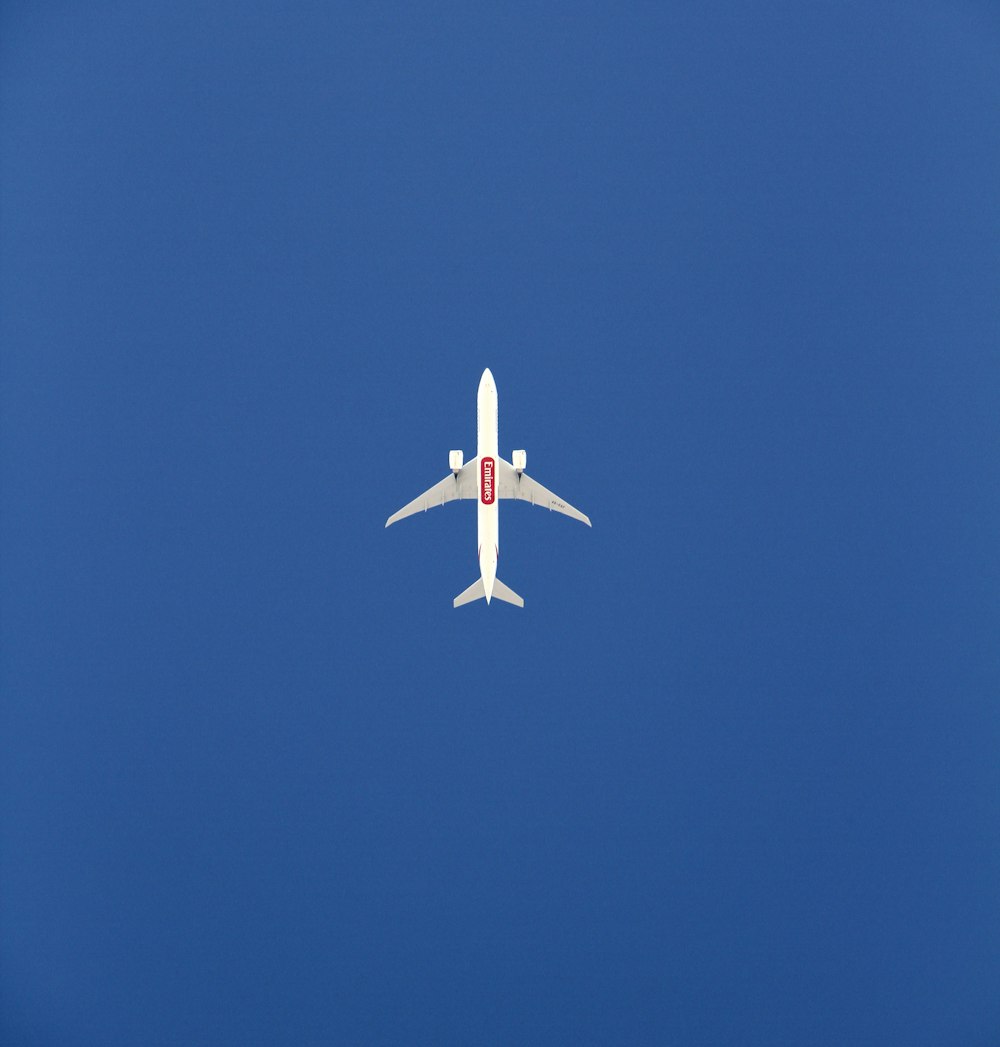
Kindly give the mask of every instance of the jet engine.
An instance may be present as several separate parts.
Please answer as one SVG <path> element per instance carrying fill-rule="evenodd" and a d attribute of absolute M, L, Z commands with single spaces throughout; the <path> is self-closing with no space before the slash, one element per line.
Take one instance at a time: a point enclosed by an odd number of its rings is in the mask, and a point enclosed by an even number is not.
<path fill-rule="evenodd" d="M 512 453 L 512 464 L 517 474 L 520 475 L 526 468 L 526 450 L 514 450 Z"/>
<path fill-rule="evenodd" d="M 451 450 L 449 453 L 449 466 L 456 476 L 463 466 L 463 452 L 460 450 Z"/>

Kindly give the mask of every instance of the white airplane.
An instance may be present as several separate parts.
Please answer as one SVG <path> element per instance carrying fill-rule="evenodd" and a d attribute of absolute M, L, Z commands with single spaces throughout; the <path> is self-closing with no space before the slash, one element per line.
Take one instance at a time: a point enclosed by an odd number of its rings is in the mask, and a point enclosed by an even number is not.
<path fill-rule="evenodd" d="M 524 473 L 527 452 L 518 450 L 512 452 L 513 465 L 499 457 L 497 391 L 491 371 L 487 368 L 483 373 L 479 386 L 477 403 L 478 453 L 474 459 L 464 464 L 462 450 L 452 450 L 448 456 L 452 473 L 388 518 L 385 527 L 415 513 L 458 499 L 478 499 L 478 549 L 480 577 L 452 602 L 455 607 L 483 598 L 489 604 L 491 596 L 523 608 L 524 600 L 496 577 L 499 550 L 498 527 L 498 499 L 510 498 L 524 500 L 562 513 L 591 526 L 589 518 Z"/>

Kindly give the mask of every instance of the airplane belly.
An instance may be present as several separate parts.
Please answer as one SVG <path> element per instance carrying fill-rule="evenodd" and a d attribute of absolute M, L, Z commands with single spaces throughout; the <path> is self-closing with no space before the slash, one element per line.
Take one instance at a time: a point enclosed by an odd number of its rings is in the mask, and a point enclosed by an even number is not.
<path fill-rule="evenodd" d="M 498 452 L 498 425 L 497 392 L 491 373 L 487 368 L 480 382 L 477 399 L 478 443 L 478 451 L 480 455 L 496 456 Z"/>
<path fill-rule="evenodd" d="M 480 564 L 492 562 L 494 569 L 498 558 L 498 511 L 496 506 L 489 507 L 480 504 L 478 514 L 478 541 Z"/>
<path fill-rule="evenodd" d="M 482 575 L 487 592 L 491 592 L 492 580 L 495 575 L 498 556 L 498 480 L 495 454 L 481 454 L 479 458 L 479 495 L 477 507 L 477 523 L 478 553 Z"/>
<path fill-rule="evenodd" d="M 495 578 L 498 555 L 498 427 L 497 394 L 491 372 L 487 369 L 484 373 L 479 388 L 477 403 L 478 427 L 479 490 L 477 522 L 478 554 L 481 573 L 487 598 L 491 595 Z"/>
<path fill-rule="evenodd" d="M 496 505 L 486 506 L 480 502 L 478 509 L 478 536 L 479 544 L 478 553 L 480 572 L 486 597 L 488 602 L 492 593 L 497 571 L 498 553 L 498 513 Z"/>

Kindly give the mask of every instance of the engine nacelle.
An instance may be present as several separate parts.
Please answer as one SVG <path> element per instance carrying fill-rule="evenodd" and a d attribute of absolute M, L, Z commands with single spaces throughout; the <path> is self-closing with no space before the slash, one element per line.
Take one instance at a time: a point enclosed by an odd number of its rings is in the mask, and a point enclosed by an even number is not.
<path fill-rule="evenodd" d="M 451 450 L 449 453 L 449 465 L 454 474 L 456 474 L 463 468 L 463 452 L 460 450 Z"/>
<path fill-rule="evenodd" d="M 517 474 L 520 475 L 526 468 L 526 450 L 514 450 L 512 453 L 512 464 Z"/>

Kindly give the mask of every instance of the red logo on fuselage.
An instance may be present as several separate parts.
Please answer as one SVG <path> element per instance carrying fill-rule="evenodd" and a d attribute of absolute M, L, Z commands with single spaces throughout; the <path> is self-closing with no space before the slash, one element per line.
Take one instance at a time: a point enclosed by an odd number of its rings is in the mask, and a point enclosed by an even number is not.
<path fill-rule="evenodd" d="M 493 504 L 495 500 L 494 473 L 495 464 L 493 457 L 482 457 L 481 462 L 481 497 L 482 503 L 488 505 Z"/>

